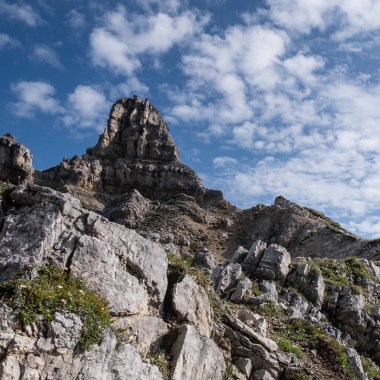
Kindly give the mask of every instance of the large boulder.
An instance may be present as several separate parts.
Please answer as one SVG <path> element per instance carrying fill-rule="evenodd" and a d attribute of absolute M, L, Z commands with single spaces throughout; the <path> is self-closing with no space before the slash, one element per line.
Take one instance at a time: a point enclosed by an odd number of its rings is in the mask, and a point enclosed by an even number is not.
<path fill-rule="evenodd" d="M 195 283 L 193 279 L 189 276 L 185 276 L 179 283 L 175 284 L 173 289 L 172 304 L 174 312 L 180 320 L 188 322 L 196 326 L 201 334 L 210 337 L 212 326 L 211 309 L 208 296 L 206 292 L 202 287 Z"/>
<path fill-rule="evenodd" d="M 173 358 L 172 380 L 222 380 L 225 378 L 226 366 L 222 352 L 212 340 L 199 334 L 195 328 L 189 325 L 183 325 L 178 330 L 178 335 L 177 339 L 172 347 L 171 351 Z"/>
<path fill-rule="evenodd" d="M 167 260 L 165 252 L 158 244 L 143 238 L 135 232 L 117 224 L 111 222 L 95 213 L 82 209 L 77 200 L 69 195 L 56 192 L 50 189 L 37 186 L 19 187 L 10 195 L 15 205 L 24 206 L 17 212 L 7 215 L 0 237 L 0 280 L 12 279 L 17 272 L 29 266 L 37 267 L 43 264 L 55 263 L 67 267 L 73 274 L 85 279 L 90 286 L 104 296 L 109 302 L 113 313 L 118 314 L 148 313 L 152 306 L 158 311 L 162 306 L 167 286 Z"/>
<path fill-rule="evenodd" d="M 255 274 L 258 278 L 283 282 L 286 278 L 289 271 L 289 266 L 291 262 L 291 257 L 288 251 L 284 248 L 276 244 L 271 244 L 268 248 L 264 253 L 256 270 L 255 269 Z"/>

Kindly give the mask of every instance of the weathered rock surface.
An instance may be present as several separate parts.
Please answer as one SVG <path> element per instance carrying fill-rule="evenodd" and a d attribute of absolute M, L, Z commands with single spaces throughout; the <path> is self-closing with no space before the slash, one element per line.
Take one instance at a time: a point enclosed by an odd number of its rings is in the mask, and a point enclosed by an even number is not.
<path fill-rule="evenodd" d="M 114 313 L 119 314 L 147 313 L 150 307 L 160 308 L 165 295 L 167 284 L 166 272 L 167 266 L 166 254 L 160 246 L 117 224 L 112 223 L 96 214 L 82 209 L 76 199 L 67 194 L 62 194 L 48 188 L 33 187 L 18 187 L 11 195 L 12 200 L 19 206 L 25 206 L 19 213 L 11 214 L 6 217 L 0 237 L 0 280 L 13 278 L 17 272 L 30 265 L 37 266 L 50 263 L 56 263 L 68 267 L 73 274 L 77 273 L 86 280 L 90 286 L 104 296 L 109 302 Z"/>
<path fill-rule="evenodd" d="M 204 380 L 208 379 L 223 380 L 226 368 L 225 362 L 222 353 L 215 343 L 207 337 L 203 337 L 197 332 L 195 328 L 189 325 L 183 325 L 178 330 L 178 337 L 172 348 L 173 362 L 173 371 L 172 380 Z"/>
<path fill-rule="evenodd" d="M 164 379 L 157 367 L 143 362 L 138 352 L 130 344 L 123 344 L 118 346 L 115 336 L 108 332 L 100 345 L 87 352 L 75 350 L 79 340 L 82 321 L 74 314 L 65 313 L 63 314 L 57 313 L 54 320 L 48 325 L 46 331 L 36 325 L 32 335 L 28 335 L 22 332 L 11 322 L 13 318 L 9 309 L 0 306 L 2 320 L 9 316 L 10 320 L 5 327 L 2 323 L 0 334 L 2 340 L 7 337 L 5 356 L 0 365 L 0 377 L 7 380 L 24 379 L 32 380 L 37 379 L 77 379 L 90 380 L 116 379 L 120 380 L 125 379 L 159 380 Z"/>
<path fill-rule="evenodd" d="M 173 304 L 173 309 L 179 319 L 190 323 L 196 326 L 201 334 L 210 337 L 212 325 L 211 310 L 208 296 L 205 290 L 201 286 L 197 285 L 193 279 L 189 276 L 185 276 L 182 281 L 174 285 L 172 302 Z"/>
<path fill-rule="evenodd" d="M 17 142 L 13 135 L 8 134 L 0 137 L 0 181 L 9 181 L 15 184 L 25 181 L 31 181 L 33 172 L 32 163 L 32 156 L 29 150 L 23 145 Z"/>
<path fill-rule="evenodd" d="M 264 253 L 254 274 L 259 278 L 271 280 L 284 281 L 289 271 L 289 266 L 291 262 L 291 258 L 290 255 L 286 249 L 276 244 L 271 244 L 268 248 Z"/>
<path fill-rule="evenodd" d="M 163 379 L 166 363 L 171 368 L 170 379 L 223 379 L 228 375 L 236 380 L 305 378 L 310 375 L 321 380 L 344 378 L 344 370 L 334 359 L 337 349 L 360 379 L 367 377 L 358 352 L 367 355 L 380 365 L 380 266 L 372 260 L 380 257 L 380 241 L 365 241 L 353 235 L 317 211 L 301 207 L 279 196 L 270 207 L 261 205 L 242 211 L 225 201 L 221 192 L 205 189 L 196 174 L 181 162 L 168 128 L 156 109 L 147 102 L 136 97 L 118 100 L 112 108 L 106 129 L 95 146 L 84 155 L 66 159 L 58 166 L 43 172 L 33 171 L 30 152 L 10 135 L 0 137 L 0 180 L 21 185 L 12 192 L 10 186 L 1 184 L 6 191 L 0 194 L 0 282 L 12 279 L 23 268 L 54 264 L 66 269 L 67 276 L 79 276 L 94 290 L 108 300 L 117 333 L 106 331 L 102 342 L 84 353 L 78 344 L 84 320 L 67 310 L 56 312 L 53 321 L 44 321 L 41 316 L 29 326 L 22 326 L 16 312 L 0 301 L 0 377 L 6 379 L 144 379 Z M 168 267 L 166 252 L 179 259 Z M 207 278 L 213 281 L 213 288 L 204 289 L 196 283 L 207 284 Z M 311 332 L 315 336 L 298 341 L 298 335 Z M 295 356 L 297 348 L 304 352 L 304 360 Z M 349 260 L 330 260 L 355 255 Z M 160 363 L 160 369 L 149 363 Z M 324 263 L 320 257 L 329 257 Z"/>
<path fill-rule="evenodd" d="M 151 105 L 147 99 L 143 102 L 139 97 L 120 99 L 112 107 L 106 128 L 95 147 L 87 149 L 87 154 L 80 156 L 76 156 L 71 159 L 66 159 L 58 166 L 36 175 L 36 181 L 41 184 L 59 187 L 63 184 L 76 186 L 98 191 L 104 191 L 112 194 L 129 192 L 135 189 L 145 196 L 149 196 L 152 199 L 168 198 L 179 193 L 184 193 L 201 199 L 206 192 L 194 171 L 179 161 L 178 156 L 178 151 L 170 135 L 168 127 L 155 107 Z"/>

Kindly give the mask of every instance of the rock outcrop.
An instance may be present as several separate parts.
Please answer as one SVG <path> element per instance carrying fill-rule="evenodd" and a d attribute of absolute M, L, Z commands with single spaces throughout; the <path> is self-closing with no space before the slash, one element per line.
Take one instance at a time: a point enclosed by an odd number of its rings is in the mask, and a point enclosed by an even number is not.
<path fill-rule="evenodd" d="M 0 181 L 8 181 L 16 184 L 25 181 L 31 181 L 33 172 L 32 163 L 32 156 L 29 150 L 23 145 L 17 142 L 10 133 L 0 137 Z"/>
<path fill-rule="evenodd" d="M 156 109 L 147 100 L 143 101 L 137 97 L 118 100 L 112 107 L 108 121 L 108 125 L 95 147 L 88 149 L 85 155 L 66 159 L 58 166 L 36 175 L 37 183 L 58 187 L 65 185 L 71 185 L 97 191 L 102 191 L 113 194 L 121 194 L 135 189 L 151 199 L 162 199 L 169 198 L 178 193 L 185 193 L 201 200 L 206 192 L 195 172 L 179 161 L 178 151 L 170 135 L 168 127 Z"/>
<path fill-rule="evenodd" d="M 224 200 L 221 192 L 205 189 L 195 173 L 179 161 L 178 151 L 160 114 L 149 102 L 136 97 L 119 100 L 113 105 L 106 129 L 95 146 L 84 155 L 66 159 L 59 165 L 43 172 L 33 171 L 30 151 L 8 134 L 0 138 L 0 375 L 4 379 L 31 380 L 101 380 L 159 380 L 239 380 L 352 379 L 373 380 L 380 377 L 380 267 L 380 242 L 362 239 L 353 235 L 319 212 L 299 206 L 279 196 L 272 206 L 259 205 L 249 210 L 240 210 Z M 35 285 L 41 273 L 49 273 L 43 284 Z M 56 271 L 61 282 L 57 284 L 50 280 Z M 98 336 L 88 326 L 101 328 Z"/>

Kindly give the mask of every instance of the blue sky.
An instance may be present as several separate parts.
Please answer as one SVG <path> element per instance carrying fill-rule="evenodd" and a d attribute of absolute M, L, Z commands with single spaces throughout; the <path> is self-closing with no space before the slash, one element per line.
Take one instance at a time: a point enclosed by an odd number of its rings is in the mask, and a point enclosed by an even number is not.
<path fill-rule="evenodd" d="M 119 98 L 137 95 L 149 98 L 164 117 L 180 150 L 181 160 L 197 170 L 207 187 L 224 190 L 226 199 L 245 209 L 260 203 L 271 204 L 278 194 L 295 202 L 322 211 L 355 233 L 371 238 L 380 237 L 380 64 L 380 0 L 207 0 L 201 1 L 157 0 L 99 1 L 58 0 L 10 1 L 0 0 L 0 52 L 1 62 L 0 133 L 11 132 L 33 152 L 35 169 L 46 169 L 59 163 L 62 158 L 84 153 L 86 148 L 95 144 L 105 126 L 111 104 Z"/>

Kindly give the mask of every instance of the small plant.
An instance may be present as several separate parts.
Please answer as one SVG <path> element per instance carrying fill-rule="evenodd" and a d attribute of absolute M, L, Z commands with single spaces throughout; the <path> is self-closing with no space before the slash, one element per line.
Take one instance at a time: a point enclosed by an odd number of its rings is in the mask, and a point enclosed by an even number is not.
<path fill-rule="evenodd" d="M 89 350 L 93 344 L 99 344 L 102 340 L 105 329 L 110 328 L 112 323 L 107 301 L 91 290 L 87 288 L 83 280 L 69 276 L 65 271 L 55 266 L 42 266 L 37 271 L 37 276 L 30 278 L 30 273 L 23 273 L 17 278 L 0 284 L 0 293 L 4 301 L 10 306 L 19 312 L 19 315 L 23 328 L 37 320 L 38 316 L 42 316 L 43 322 L 50 322 L 54 320 L 54 316 L 56 312 L 71 312 L 77 314 L 81 319 L 83 323 L 79 344 L 83 350 Z"/>
<path fill-rule="evenodd" d="M 380 380 L 380 369 L 369 357 L 362 355 L 361 358 L 362 365 L 365 372 L 366 373 L 369 380 Z"/>
<path fill-rule="evenodd" d="M 7 207 L 7 205 L 11 204 L 10 194 L 14 189 L 15 187 L 12 185 L 7 183 L 1 182 L 0 183 L 0 207 L 3 206 L 3 209 Z"/>
<path fill-rule="evenodd" d="M 225 379 L 226 380 L 232 380 L 233 378 L 233 367 L 231 362 L 229 362 L 226 368 Z"/>
<path fill-rule="evenodd" d="M 274 302 L 267 302 L 261 304 L 257 306 L 252 306 L 251 308 L 256 312 L 261 315 L 268 316 L 268 317 L 281 318 L 285 317 L 286 314 L 285 311 Z"/>
<path fill-rule="evenodd" d="M 277 337 L 288 339 L 292 343 L 297 343 L 308 349 L 316 349 L 326 362 L 326 363 L 330 363 L 331 366 L 339 368 L 348 378 L 353 380 L 357 378 L 349 366 L 347 353 L 337 340 L 328 335 L 321 327 L 314 325 L 307 321 L 299 319 L 292 319 L 287 321 L 285 327 L 276 332 Z"/>
<path fill-rule="evenodd" d="M 284 352 L 293 353 L 297 358 L 302 359 L 303 359 L 304 355 L 302 351 L 299 347 L 295 345 L 289 340 L 285 338 L 277 337 L 279 338 L 275 338 L 276 341 L 278 345 Z"/>
<path fill-rule="evenodd" d="M 210 288 L 210 279 L 208 275 L 204 270 L 204 269 L 198 266 L 193 266 L 191 258 L 183 258 L 173 254 L 168 254 L 169 268 L 169 272 L 174 272 L 181 276 L 188 275 L 192 277 L 197 284 L 203 287 L 207 294 L 209 299 L 210 305 L 213 310 L 215 316 L 220 319 L 224 317 L 227 312 L 226 306 L 223 303 L 215 293 L 213 289 Z"/>
<path fill-rule="evenodd" d="M 165 353 L 165 352 L 159 350 L 157 351 L 149 351 L 146 358 L 151 364 L 156 365 L 159 369 L 164 379 L 167 380 L 170 378 L 171 371 L 170 370 L 170 362 L 169 358 Z"/>

